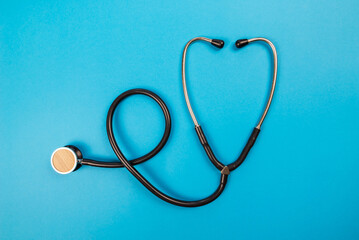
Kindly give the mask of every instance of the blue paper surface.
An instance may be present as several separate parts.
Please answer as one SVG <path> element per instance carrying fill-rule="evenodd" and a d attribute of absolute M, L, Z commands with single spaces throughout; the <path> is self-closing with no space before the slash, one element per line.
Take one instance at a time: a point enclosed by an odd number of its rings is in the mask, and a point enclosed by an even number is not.
<path fill-rule="evenodd" d="M 335 1 L 187 1 L 1 1 L 0 9 L 0 239 L 359 239 L 359 126 L 359 2 L 355 0 Z M 171 135 L 167 144 L 156 157 L 136 167 L 153 184 L 172 196 L 188 200 L 206 197 L 214 191 L 219 181 L 219 172 L 208 160 L 198 140 L 183 97 L 181 81 L 181 55 L 186 42 L 197 36 L 223 39 L 227 43 L 221 51 L 206 43 L 194 43 L 188 51 L 187 73 L 189 93 L 195 113 L 219 159 L 227 165 L 237 158 L 264 108 L 270 87 L 272 66 L 270 49 L 263 44 L 256 43 L 239 50 L 234 48 L 234 42 L 240 38 L 266 37 L 274 43 L 278 52 L 278 82 L 272 105 L 256 143 L 243 165 L 230 174 L 227 187 L 218 200 L 204 207 L 188 209 L 170 205 L 153 196 L 126 169 L 103 169 L 84 166 L 74 173 L 63 176 L 53 171 L 49 162 L 53 149 L 69 144 L 78 145 L 85 157 L 103 160 L 117 160 L 107 139 L 105 123 L 107 111 L 113 100 L 123 91 L 133 88 L 146 88 L 158 94 L 168 105 L 173 122 Z M 122 102 L 115 115 L 115 132 L 124 154 L 130 159 L 143 155 L 152 149 L 162 137 L 164 121 L 160 108 L 151 100 L 143 96 L 134 96 Z"/>

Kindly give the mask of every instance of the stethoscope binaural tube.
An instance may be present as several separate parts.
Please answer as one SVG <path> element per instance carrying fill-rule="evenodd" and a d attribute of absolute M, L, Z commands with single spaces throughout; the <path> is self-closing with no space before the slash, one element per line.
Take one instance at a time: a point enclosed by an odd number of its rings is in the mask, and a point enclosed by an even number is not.
<path fill-rule="evenodd" d="M 161 199 L 167 202 L 178 206 L 187 207 L 196 207 L 205 205 L 213 201 L 220 196 L 226 185 L 229 173 L 238 167 L 244 160 L 257 137 L 262 123 L 268 111 L 274 92 L 277 69 L 277 55 L 273 44 L 268 40 L 263 38 L 245 39 L 238 40 L 235 45 L 239 48 L 251 42 L 258 41 L 264 41 L 270 45 L 273 51 L 274 63 L 274 70 L 272 88 L 265 110 L 258 125 L 254 130 L 240 156 L 237 160 L 228 166 L 224 166 L 214 155 L 207 141 L 203 131 L 196 119 L 190 104 L 187 91 L 185 75 L 185 65 L 186 53 L 189 45 L 195 41 L 200 40 L 208 42 L 217 47 L 222 48 L 224 44 L 222 40 L 199 37 L 191 40 L 187 43 L 183 51 L 182 68 L 182 79 L 185 98 L 189 112 L 195 125 L 195 129 L 200 141 L 212 163 L 220 170 L 221 174 L 218 188 L 209 196 L 203 199 L 192 201 L 187 201 L 178 199 L 171 197 L 157 189 L 144 177 L 137 171 L 134 165 L 147 161 L 158 153 L 166 143 L 169 137 L 171 128 L 171 119 L 169 111 L 163 100 L 157 95 L 149 90 L 141 89 L 134 89 L 126 91 L 117 97 L 110 106 L 107 116 L 106 123 L 107 134 L 111 145 L 120 162 L 104 162 L 83 158 L 79 149 L 74 146 L 69 145 L 65 147 L 55 150 L 51 158 L 51 163 L 55 171 L 64 174 L 74 171 L 83 165 L 110 168 L 117 168 L 126 167 L 132 175 L 136 177 L 148 190 Z M 126 98 L 136 94 L 141 94 L 149 97 L 156 101 L 160 106 L 165 118 L 165 130 L 162 138 L 156 147 L 144 156 L 131 160 L 129 160 L 124 156 L 119 147 L 114 136 L 113 127 L 113 119 L 114 113 L 119 103 Z"/>
<path fill-rule="evenodd" d="M 241 48 L 245 46 L 250 43 L 257 41 L 262 41 L 268 44 L 271 48 L 273 55 L 273 70 L 272 85 L 265 109 L 263 113 L 257 126 L 253 129 L 252 133 L 240 155 L 236 161 L 226 166 L 217 159 L 214 154 L 206 138 L 202 128 L 198 122 L 196 118 L 193 110 L 190 103 L 186 82 L 186 61 L 187 49 L 193 42 L 198 41 L 203 41 L 208 42 L 217 47 L 222 48 L 224 44 L 222 40 L 203 38 L 205 37 L 198 37 L 190 40 L 186 45 L 183 52 L 182 61 L 182 82 L 184 95 L 188 110 L 190 114 L 195 127 L 196 132 L 201 143 L 208 157 L 217 169 L 219 169 L 222 173 L 225 172 L 229 175 L 229 172 L 235 170 L 244 161 L 250 150 L 254 144 L 258 135 L 260 131 L 261 126 L 266 116 L 270 106 L 274 93 L 276 83 L 277 73 L 277 55 L 276 50 L 272 42 L 265 38 L 241 39 L 237 40 L 235 44 L 237 48 Z"/>

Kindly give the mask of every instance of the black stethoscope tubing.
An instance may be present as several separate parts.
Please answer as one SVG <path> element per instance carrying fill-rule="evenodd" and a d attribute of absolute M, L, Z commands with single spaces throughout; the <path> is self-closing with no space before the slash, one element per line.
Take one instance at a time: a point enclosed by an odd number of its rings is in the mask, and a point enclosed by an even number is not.
<path fill-rule="evenodd" d="M 227 182 L 228 175 L 222 174 L 218 188 L 209 196 L 203 199 L 195 201 L 186 201 L 177 199 L 169 196 L 159 190 L 150 183 L 142 174 L 138 172 L 134 165 L 147 161 L 158 153 L 165 145 L 169 137 L 171 129 L 171 119 L 169 111 L 163 100 L 157 95 L 149 90 L 141 89 L 132 89 L 123 93 L 116 98 L 111 105 L 107 115 L 106 126 L 108 137 L 113 150 L 120 161 L 121 162 L 103 162 L 87 159 L 83 159 L 81 163 L 83 165 L 110 168 L 115 168 L 126 167 L 130 173 L 138 179 L 148 190 L 161 199 L 172 204 L 185 207 L 198 207 L 209 203 L 216 199 L 223 191 Z M 156 101 L 161 108 L 165 118 L 165 130 L 162 138 L 158 145 L 153 150 L 141 157 L 132 160 L 128 160 L 121 151 L 116 141 L 113 130 L 113 118 L 115 110 L 121 101 L 130 96 L 136 94 L 141 94 L 149 97 Z"/>

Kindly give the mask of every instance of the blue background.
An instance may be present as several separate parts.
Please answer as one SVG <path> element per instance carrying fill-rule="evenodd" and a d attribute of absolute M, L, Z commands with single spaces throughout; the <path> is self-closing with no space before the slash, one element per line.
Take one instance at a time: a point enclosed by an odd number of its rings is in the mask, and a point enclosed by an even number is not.
<path fill-rule="evenodd" d="M 359 126 L 359 5 L 358 1 L 206 1 L 102 1 L 1 1 L 0 10 L 0 239 L 212 239 L 359 239 L 359 151 L 358 142 Z M 216 154 L 224 163 L 229 164 L 237 157 L 264 108 L 271 81 L 271 53 L 265 45 L 256 43 L 240 50 L 235 49 L 233 44 L 239 38 L 268 37 L 278 49 L 279 63 L 278 83 L 273 103 L 256 144 L 244 164 L 230 175 L 227 187 L 218 200 L 204 207 L 188 209 L 170 205 L 154 197 L 126 170 L 83 167 L 77 172 L 64 176 L 52 171 L 50 157 L 53 149 L 69 144 L 77 145 L 86 157 L 107 160 L 116 159 L 107 139 L 105 121 L 108 108 L 116 96 L 126 90 L 139 87 L 150 89 L 162 97 L 169 107 L 173 120 L 173 130 L 166 146 L 156 157 L 136 168 L 164 192 L 183 199 L 198 199 L 209 195 L 217 186 L 219 174 L 206 157 L 196 136 L 183 96 L 181 82 L 181 53 L 186 42 L 197 35 L 225 39 L 226 45 L 222 51 L 202 42 L 190 46 L 188 57 L 188 85 L 194 110 Z M 116 113 L 115 128 L 119 143 L 128 158 L 140 156 L 151 150 L 161 138 L 165 123 L 160 108 L 146 97 L 134 96 L 124 101 Z"/>

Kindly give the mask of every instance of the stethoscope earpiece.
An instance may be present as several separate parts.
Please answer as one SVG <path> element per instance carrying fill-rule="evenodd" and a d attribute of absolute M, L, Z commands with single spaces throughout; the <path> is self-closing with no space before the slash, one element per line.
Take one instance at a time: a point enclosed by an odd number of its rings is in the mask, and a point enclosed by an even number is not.
<path fill-rule="evenodd" d="M 76 147 L 71 145 L 66 145 L 68 146 L 58 148 L 52 153 L 51 160 L 51 165 L 54 170 L 58 173 L 63 174 L 67 174 L 72 172 L 75 171 L 81 167 L 80 161 L 83 159 L 82 154 L 80 150 Z"/>
<path fill-rule="evenodd" d="M 224 41 L 219 39 L 212 39 L 211 42 L 212 45 L 218 48 L 223 48 L 224 44 Z"/>
<path fill-rule="evenodd" d="M 238 48 L 241 48 L 245 46 L 249 43 L 248 39 L 240 39 L 235 42 L 235 46 Z"/>

